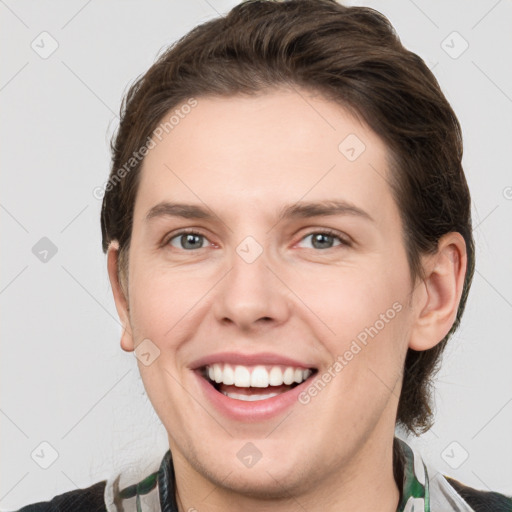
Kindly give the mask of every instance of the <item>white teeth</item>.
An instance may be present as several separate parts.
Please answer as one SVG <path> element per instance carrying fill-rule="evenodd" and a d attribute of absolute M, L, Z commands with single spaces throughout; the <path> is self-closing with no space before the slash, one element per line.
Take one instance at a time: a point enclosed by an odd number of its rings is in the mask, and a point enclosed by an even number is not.
<path fill-rule="evenodd" d="M 243 394 L 223 392 L 224 395 L 229 397 L 230 398 L 245 401 L 256 401 L 268 399 L 278 395 L 279 393 L 258 394 L 248 395 L 243 395 Z"/>
<path fill-rule="evenodd" d="M 285 385 L 291 385 L 294 381 L 294 369 L 290 367 L 287 367 L 283 375 L 283 381 Z"/>
<path fill-rule="evenodd" d="M 223 372 L 221 367 L 216 365 L 214 365 L 214 379 L 216 383 L 221 383 L 223 380 Z"/>
<path fill-rule="evenodd" d="M 250 387 L 251 376 L 248 368 L 241 366 L 236 366 L 234 372 L 234 385 L 238 387 Z M 216 366 L 218 365 L 213 365 Z M 220 365 L 219 368 L 220 370 Z"/>
<path fill-rule="evenodd" d="M 277 367 L 273 367 L 270 372 L 269 377 L 269 384 L 272 386 L 278 386 L 283 384 L 283 376 L 281 368 Z"/>
<path fill-rule="evenodd" d="M 251 376 L 251 387 L 266 388 L 269 384 L 269 375 L 264 366 L 258 366 L 253 369 Z"/>
<path fill-rule="evenodd" d="M 259 388 L 265 388 L 272 386 L 290 385 L 294 383 L 299 384 L 307 379 L 313 372 L 308 369 L 289 367 L 284 368 L 279 366 L 266 367 L 262 365 L 258 365 L 253 367 L 249 367 L 238 365 L 234 367 L 228 364 L 222 364 L 216 363 L 207 367 L 207 374 L 211 381 L 228 385 L 233 385 L 246 388 L 250 387 Z"/>
<path fill-rule="evenodd" d="M 223 383 L 227 385 L 233 385 L 234 383 L 234 372 L 233 368 L 229 365 L 225 364 L 227 365 L 224 365 L 223 376 Z"/>

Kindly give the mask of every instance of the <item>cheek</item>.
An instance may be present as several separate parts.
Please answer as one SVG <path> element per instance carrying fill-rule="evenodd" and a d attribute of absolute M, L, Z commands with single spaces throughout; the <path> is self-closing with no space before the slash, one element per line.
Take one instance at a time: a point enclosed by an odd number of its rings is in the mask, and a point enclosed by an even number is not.
<path fill-rule="evenodd" d="M 386 395 L 394 386 L 397 378 L 400 374 L 406 350 L 410 319 L 406 302 L 408 290 L 408 275 L 403 275 L 398 264 L 387 272 L 380 272 L 384 265 L 365 266 L 364 271 L 356 268 L 337 270 L 330 269 L 329 279 L 309 279 L 302 282 L 297 295 L 307 297 L 306 306 L 320 318 L 318 334 L 322 333 L 321 340 L 333 360 L 339 363 L 335 368 L 331 368 L 332 373 L 341 376 L 334 388 L 351 389 L 354 397 L 363 395 L 367 397 Z"/>
<path fill-rule="evenodd" d="M 322 339 L 325 347 L 329 352 L 333 361 L 328 369 L 324 371 L 322 379 L 330 382 L 322 393 L 327 393 L 322 399 L 327 403 L 340 405 L 324 411 L 332 425 L 344 425 L 348 428 L 360 429 L 366 426 L 376 423 L 388 404 L 398 400 L 404 360 L 407 349 L 407 336 L 409 319 L 407 307 L 399 301 L 393 301 L 393 294 L 387 295 L 383 293 L 381 297 L 375 297 L 373 301 L 363 294 L 349 294 L 340 307 L 337 322 L 333 316 L 331 322 L 337 335 Z"/>
<path fill-rule="evenodd" d="M 310 273 L 307 279 L 299 279 L 293 286 L 307 308 L 316 314 L 329 330 L 332 337 L 342 340 L 355 337 L 366 328 L 378 322 L 379 328 L 384 320 L 395 320 L 397 309 L 403 308 L 404 299 L 407 295 L 407 283 L 404 276 L 394 275 L 390 272 L 381 272 L 365 266 L 360 268 L 329 268 L 316 273 Z M 380 315 L 384 315 L 383 321 Z"/>
<path fill-rule="evenodd" d="M 137 333 L 138 337 L 146 337 L 154 340 L 158 344 L 180 319 L 185 315 L 189 301 L 187 296 L 193 295 L 193 291 L 188 287 L 184 286 L 179 277 L 174 274 L 172 281 L 164 271 L 159 271 L 148 266 L 133 264 L 130 285 L 130 305 L 132 326 Z"/>

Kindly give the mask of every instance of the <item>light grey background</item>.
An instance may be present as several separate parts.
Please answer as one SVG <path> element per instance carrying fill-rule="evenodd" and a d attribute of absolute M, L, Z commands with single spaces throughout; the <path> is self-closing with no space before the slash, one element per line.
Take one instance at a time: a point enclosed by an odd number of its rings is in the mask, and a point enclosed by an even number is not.
<path fill-rule="evenodd" d="M 123 352 L 119 346 L 120 328 L 110 290 L 100 236 L 100 202 L 92 193 L 107 180 L 109 168 L 109 139 L 116 126 L 120 100 L 129 83 L 148 68 L 162 49 L 196 25 L 226 11 L 238 1 L 41 1 L 0 1 L 1 29 L 0 99 L 2 108 L 0 205 L 2 238 L 0 300 L 2 311 L 0 505 L 6 511 L 96 482 L 127 466 L 135 476 L 156 468 L 168 447 L 166 433 L 146 397 L 133 355 Z M 478 268 L 462 326 L 450 343 L 437 382 L 437 419 L 433 430 L 413 442 L 433 466 L 471 486 L 512 494 L 512 248 L 510 222 L 512 215 L 512 143 L 512 4 L 509 0 L 389 1 L 351 2 L 374 7 L 388 16 L 406 46 L 419 54 L 433 70 L 462 124 L 465 144 L 464 166 L 472 193 Z M 59 251 L 43 263 L 31 251 L 41 237 L 48 237 Z M 41 442 L 48 442 L 58 453 L 58 459 L 46 470 L 39 465 L 50 462 L 51 450 Z M 51 50 L 52 38 L 59 44 L 55 52 L 44 59 L 39 54 Z"/>

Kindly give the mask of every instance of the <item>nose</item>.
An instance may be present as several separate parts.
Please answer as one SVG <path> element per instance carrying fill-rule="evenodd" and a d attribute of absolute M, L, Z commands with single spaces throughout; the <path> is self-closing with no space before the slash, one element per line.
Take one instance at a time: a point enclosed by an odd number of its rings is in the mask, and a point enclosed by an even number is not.
<path fill-rule="evenodd" d="M 254 261 L 247 259 L 242 251 L 233 253 L 231 268 L 217 288 L 213 309 L 216 319 L 223 324 L 236 326 L 246 332 L 272 326 L 280 325 L 286 321 L 290 313 L 289 296 L 289 291 L 281 279 L 275 265 L 271 265 L 264 250 Z"/>

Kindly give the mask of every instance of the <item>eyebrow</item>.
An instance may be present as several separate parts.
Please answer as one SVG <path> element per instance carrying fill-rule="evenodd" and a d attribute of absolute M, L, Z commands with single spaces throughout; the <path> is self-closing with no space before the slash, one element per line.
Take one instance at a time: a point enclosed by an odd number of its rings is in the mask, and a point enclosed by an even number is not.
<path fill-rule="evenodd" d="M 347 215 L 359 217 L 374 222 L 374 220 L 369 213 L 353 204 L 343 200 L 326 200 L 317 202 L 302 202 L 286 205 L 279 210 L 278 217 L 278 221 L 299 218 L 307 218 L 321 216 Z M 213 220 L 218 217 L 202 206 L 192 204 L 161 202 L 150 209 L 146 216 L 146 221 L 159 217 L 177 217 L 189 219 L 194 219 Z"/>

